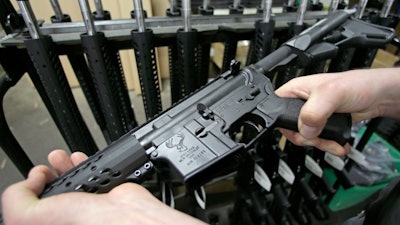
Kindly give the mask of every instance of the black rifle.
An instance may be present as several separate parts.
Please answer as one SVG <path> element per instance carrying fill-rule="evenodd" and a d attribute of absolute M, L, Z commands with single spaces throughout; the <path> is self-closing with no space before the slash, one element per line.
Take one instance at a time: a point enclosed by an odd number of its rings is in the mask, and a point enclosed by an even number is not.
<path fill-rule="evenodd" d="M 287 191 L 285 187 L 284 188 L 285 180 L 288 184 L 292 184 L 294 178 L 292 177 L 293 173 L 292 171 L 288 172 L 289 168 L 284 168 L 281 164 L 285 163 L 286 164 L 284 160 L 287 156 L 287 154 L 281 150 L 278 146 L 276 138 L 272 135 L 271 131 L 266 138 L 262 141 L 258 142 L 255 146 L 258 156 L 263 159 L 261 166 L 270 180 L 271 182 L 271 188 L 270 193 L 274 196 L 269 208 L 272 216 L 276 224 L 283 224 L 288 225 L 293 224 L 292 217 L 290 211 L 291 204 L 288 199 L 287 195 Z"/>
<path fill-rule="evenodd" d="M 199 81 L 202 74 L 199 74 L 199 70 L 198 51 L 199 50 L 198 43 L 198 34 L 197 30 L 191 27 L 191 5 L 190 0 L 182 0 L 183 6 L 181 10 L 183 18 L 184 24 L 183 28 L 179 29 L 177 32 L 177 37 L 178 69 L 178 74 L 180 86 L 180 90 L 181 98 L 188 95 L 194 91 L 201 86 Z"/>
<path fill-rule="evenodd" d="M 336 193 L 336 189 L 334 189 L 327 179 L 324 173 L 319 177 L 315 175 L 312 175 L 309 182 L 311 187 L 318 196 L 322 196 L 325 195 L 330 196 L 335 194 Z M 318 149 L 314 148 L 313 148 L 309 151 L 311 151 L 310 155 L 319 166 L 324 169 L 328 168 L 327 162 L 325 162 L 324 157 L 324 152 Z"/>
<path fill-rule="evenodd" d="M 198 49 L 199 71 L 199 80 L 198 82 L 201 86 L 207 83 L 209 78 L 210 56 L 211 47 L 211 43 L 207 41 L 206 41 L 199 43 Z M 209 15 L 213 15 L 214 11 L 214 7 L 210 5 L 210 0 L 203 0 L 203 4 L 198 7 L 198 12 L 202 15 L 206 16 Z M 206 37 L 204 34 L 200 33 L 200 40 L 206 39 Z"/>
<path fill-rule="evenodd" d="M 46 93 L 44 101 L 49 111 L 71 151 L 81 150 L 90 155 L 97 151 L 97 147 L 79 111 L 63 70 L 54 44 L 50 36 L 46 36 L 41 34 L 35 17 L 28 1 L 20 0 L 18 3 L 30 34 L 31 38 L 24 41 L 28 52 L 39 76 L 41 87 L 38 88 Z"/>
<path fill-rule="evenodd" d="M 305 101 L 298 99 L 287 99 L 277 97 L 270 81 L 264 74 L 271 71 L 291 55 L 302 52 L 314 44 L 322 40 L 327 33 L 336 29 L 347 30 L 358 26 L 359 21 L 351 18 L 347 12 L 337 12 L 327 19 L 317 24 L 255 64 L 240 71 L 238 65 L 233 66 L 231 70 L 225 73 L 181 102 L 139 128 L 132 130 L 109 146 L 59 178 L 47 188 L 42 197 L 70 191 L 83 191 L 100 193 L 109 191 L 115 186 L 127 181 L 141 182 L 152 169 L 154 165 L 160 169 L 166 171 L 165 177 L 169 179 L 196 187 L 216 176 L 232 171 L 236 166 L 240 155 L 247 154 L 245 150 L 250 147 L 267 131 L 276 126 L 296 130 L 299 111 Z M 346 114 L 334 114 L 329 120 L 320 137 L 332 139 L 344 145 L 350 134 L 350 117 Z M 261 132 L 247 144 L 235 142 L 229 135 L 229 128 L 246 118 L 262 127 Z M 367 32 L 379 33 L 386 31 L 385 36 L 393 37 L 393 30 L 382 30 L 383 28 L 371 27 Z M 354 37 L 348 37 L 349 41 L 360 38 L 356 32 Z M 377 40 L 369 40 L 373 42 L 383 42 L 380 36 Z M 96 179 L 87 179 L 91 177 Z"/>
<path fill-rule="evenodd" d="M 230 67 L 231 60 L 235 59 L 237 50 L 238 40 L 237 33 L 232 29 L 227 28 L 226 32 L 228 36 L 224 42 L 224 49 L 222 65 L 221 70 L 223 72 L 227 71 Z M 229 14 L 235 15 L 239 15 L 244 13 L 244 7 L 240 4 L 240 0 L 233 0 L 233 4 L 229 5 Z"/>
<path fill-rule="evenodd" d="M 182 97 L 181 89 L 181 85 L 179 75 L 178 51 L 177 42 L 173 42 L 168 46 L 169 68 L 169 74 L 171 90 L 171 103 L 175 103 L 181 99 Z M 170 6 L 171 7 L 166 10 L 166 15 L 169 17 L 180 17 L 181 15 L 181 11 L 177 6 L 177 1 L 175 0 L 171 0 L 170 2 Z"/>
<path fill-rule="evenodd" d="M 321 73 L 325 72 L 326 66 L 326 62 L 328 59 L 332 59 L 337 54 L 338 48 L 338 47 L 332 44 L 328 43 L 321 43 L 320 46 L 316 46 L 312 51 L 315 52 L 310 54 L 314 55 L 319 57 L 313 57 L 313 59 L 308 62 L 307 61 L 307 65 L 303 65 L 304 67 L 302 72 L 301 75 L 308 75 Z M 329 15 L 336 11 L 338 7 L 339 1 L 340 0 L 332 0 L 330 6 L 328 10 L 328 15 Z M 311 10 L 318 10 L 322 9 L 323 5 L 323 4 L 318 1 L 320 0 L 316 0 L 317 1 L 311 6 Z"/>
<path fill-rule="evenodd" d="M 157 68 L 156 58 L 156 54 L 155 49 L 153 45 L 154 41 L 154 35 L 151 29 L 146 29 L 144 20 L 145 16 L 141 0 L 135 0 L 134 2 L 135 10 L 134 15 L 136 19 L 138 27 L 137 29 L 131 31 L 132 43 L 135 53 L 140 84 L 143 98 L 143 103 L 145 111 L 146 117 L 148 119 L 152 118 L 157 114 L 162 111 L 162 108 L 160 92 L 160 86 Z"/>
<path fill-rule="evenodd" d="M 358 57 L 353 57 L 353 58 L 350 65 L 350 69 L 367 68 L 371 67 L 379 48 L 370 48 L 366 46 L 365 47 L 361 47 L 356 49 L 355 53 L 354 54 Z M 369 18 L 368 20 L 375 24 L 381 25 L 384 26 L 390 26 L 392 22 L 393 18 L 394 17 L 389 15 L 390 10 L 394 1 L 392 0 L 386 0 L 383 7 L 382 6 L 381 12 L 377 15 L 373 14 L 375 13 L 370 13 Z"/>
<path fill-rule="evenodd" d="M 278 70 L 278 72 L 276 76 L 274 84 L 276 88 L 280 87 L 282 85 L 297 76 L 298 67 L 298 63 L 294 61 L 293 61 L 286 66 Z M 295 23 L 289 23 L 289 28 L 288 32 L 291 37 L 299 34 L 303 30 L 305 26 L 304 21 L 304 17 L 307 9 L 308 1 L 306 0 L 301 0 L 300 4 L 297 8 L 297 19 Z"/>
<path fill-rule="evenodd" d="M 235 181 L 237 185 L 237 194 L 230 221 L 230 224 L 234 225 L 245 224 L 263 224 L 274 225 L 276 224 L 268 208 L 268 202 L 266 196 L 268 193 L 255 182 L 254 175 L 258 163 L 263 163 L 262 160 L 255 151 L 250 151 L 250 154 L 245 156 L 245 158 L 239 166 L 237 170 L 237 175 Z"/>
<path fill-rule="evenodd" d="M 100 128 L 107 143 L 111 143 L 103 114 L 101 113 L 101 109 L 99 101 L 94 84 L 93 80 L 91 78 L 90 72 L 85 58 L 83 54 L 79 53 L 71 53 L 73 52 L 67 54 L 68 60 L 69 60 L 76 77 L 84 94 L 95 119 Z M 71 18 L 68 14 L 64 14 L 61 9 L 59 5 L 58 0 L 52 0 L 50 1 L 55 14 L 51 18 L 52 23 L 59 23 L 72 22 Z"/>
<path fill-rule="evenodd" d="M 134 116 L 125 81 L 125 79 L 120 62 L 118 51 L 109 45 L 104 33 L 96 31 L 93 20 L 87 0 L 79 0 L 80 5 L 85 24 L 87 29 L 87 33 L 81 34 L 82 47 L 87 57 L 92 78 L 95 84 L 96 92 L 100 103 L 101 111 L 105 120 L 109 138 L 112 141 L 116 140 L 128 131 L 137 126 L 137 123 Z"/>
<path fill-rule="evenodd" d="M 275 20 L 271 19 L 272 7 L 272 0 L 263 0 L 263 20 L 260 20 L 255 23 L 255 36 L 251 43 L 246 64 L 249 65 L 253 63 L 262 59 L 272 51 L 272 45 L 274 34 L 275 24 Z"/>
<path fill-rule="evenodd" d="M 349 46 L 345 48 L 341 48 L 338 52 L 335 58 L 331 60 L 329 67 L 328 72 L 342 72 L 350 69 L 351 65 L 351 63 L 355 55 L 356 50 L 356 46 Z M 367 3 L 367 0 L 360 0 L 360 4 L 357 9 L 356 14 L 357 19 L 361 19 L 364 13 L 365 8 Z"/>
<path fill-rule="evenodd" d="M 327 218 L 327 212 L 324 207 L 322 201 L 315 193 L 309 184 L 305 176 L 306 172 L 306 151 L 307 151 L 305 147 L 297 146 L 287 140 L 284 150 L 288 155 L 287 159 L 287 163 L 295 174 L 295 178 L 294 183 L 291 188 L 289 199 L 292 205 L 291 210 L 290 208 L 292 214 L 299 224 L 311 224 L 311 218 L 309 212 L 313 214 L 315 218 L 321 220 Z"/>
<path fill-rule="evenodd" d="M 116 186 L 127 181 L 140 183 L 153 172 L 153 166 L 159 171 L 163 171 L 163 179 L 183 183 L 194 189 L 215 177 L 234 171 L 256 142 L 262 138 L 274 127 L 281 127 L 296 130 L 299 112 L 304 102 L 304 100 L 280 98 L 274 94 L 274 89 L 270 81 L 264 74 L 274 70 L 277 66 L 282 65 L 283 59 L 306 57 L 301 54 L 312 45 L 322 40 L 326 34 L 336 29 L 341 30 L 348 30 L 359 26 L 359 21 L 351 18 L 346 12 L 337 12 L 328 19 L 320 22 L 258 62 L 241 70 L 238 64 L 233 63 L 230 70 L 160 115 L 139 128 L 133 130 L 116 141 L 104 150 L 91 157 L 60 177 L 47 187 L 41 198 L 65 192 L 80 191 L 99 193 L 107 192 Z M 343 145 L 349 137 L 351 120 L 348 114 L 334 114 L 329 120 L 320 137 L 334 140 Z M 230 135 L 231 129 L 239 126 L 244 121 L 255 123 L 260 133 L 245 143 L 238 142 Z M 393 36 L 393 30 L 389 31 L 372 26 L 367 32 L 376 34 L 387 33 L 384 37 Z M 276 189 L 273 196 L 284 195 L 282 187 Z M 360 38 L 355 31 L 356 36 L 346 39 L 350 41 Z M 370 42 L 382 42 L 382 35 L 376 40 Z M 285 223 L 290 224 L 285 215 Z"/>

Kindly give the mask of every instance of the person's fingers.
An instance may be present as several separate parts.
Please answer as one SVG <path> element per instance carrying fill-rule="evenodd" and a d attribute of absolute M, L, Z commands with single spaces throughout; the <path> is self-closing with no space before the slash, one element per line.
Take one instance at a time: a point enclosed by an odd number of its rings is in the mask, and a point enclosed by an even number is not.
<path fill-rule="evenodd" d="M 340 91 L 338 93 L 332 94 L 332 90 L 336 90 L 340 90 L 340 87 L 335 87 L 338 85 L 327 83 L 329 84 L 322 85 L 317 89 L 313 91 L 304 105 L 300 111 L 298 129 L 299 127 L 299 133 L 307 139 L 316 138 L 321 132 L 325 126 L 328 119 L 340 106 L 342 104 L 344 97 Z"/>
<path fill-rule="evenodd" d="M 72 153 L 70 157 L 73 165 L 76 166 L 80 164 L 81 162 L 85 161 L 88 157 L 87 155 L 81 152 L 75 152 L 73 153 Z"/>
<path fill-rule="evenodd" d="M 48 183 L 55 179 L 55 174 L 52 172 L 50 168 L 44 165 L 39 165 L 32 168 L 28 175 L 28 179 L 32 176 L 36 177 L 38 174 L 42 174 L 45 175 L 46 180 L 45 183 Z"/>
<path fill-rule="evenodd" d="M 335 141 L 318 138 L 318 144 L 314 146 L 316 147 L 316 148 L 324 151 L 329 152 L 333 154 L 338 156 L 342 156 L 348 154 L 349 152 L 349 150 L 345 148 L 336 142 Z"/>
<path fill-rule="evenodd" d="M 301 110 L 298 125 L 299 131 L 305 138 L 309 139 L 317 137 L 323 128 L 328 118 L 337 108 L 341 98 L 335 96 L 341 95 L 339 94 L 332 95 L 331 91 L 337 87 L 331 87 L 332 85 L 323 81 L 319 75 L 313 75 L 305 77 L 297 78 L 291 80 L 274 92 L 280 97 L 301 98 L 307 100 Z"/>
<path fill-rule="evenodd" d="M 27 179 L 23 181 L 14 184 L 10 186 L 3 192 L 2 197 L 2 203 L 4 215 L 4 220 L 6 224 L 20 224 L 16 220 L 22 217 L 22 213 L 30 211 L 28 210 L 33 207 L 37 204 L 39 200 L 37 196 L 41 194 L 44 188 L 46 183 L 50 181 L 54 178 L 54 175 L 48 167 L 41 165 L 33 168 L 30 172 Z"/>
<path fill-rule="evenodd" d="M 298 133 L 297 132 L 285 129 L 279 129 L 282 134 L 290 141 L 297 145 L 304 146 L 313 146 L 323 151 L 329 152 L 335 155 L 341 156 L 347 154 L 350 150 L 349 146 L 342 146 L 336 142 L 334 141 L 319 138 L 307 139 Z"/>
<path fill-rule="evenodd" d="M 49 162 L 55 170 L 58 175 L 60 175 L 72 168 L 74 165 L 69 155 L 63 150 L 53 150 L 48 156 L 48 160 Z"/>
<path fill-rule="evenodd" d="M 326 76 L 325 79 L 320 75 L 311 75 L 307 76 L 304 76 L 295 78 L 290 80 L 275 91 L 275 95 L 276 94 L 281 97 L 291 98 L 295 98 L 308 99 L 312 91 L 315 87 L 317 87 L 326 80 Z"/>

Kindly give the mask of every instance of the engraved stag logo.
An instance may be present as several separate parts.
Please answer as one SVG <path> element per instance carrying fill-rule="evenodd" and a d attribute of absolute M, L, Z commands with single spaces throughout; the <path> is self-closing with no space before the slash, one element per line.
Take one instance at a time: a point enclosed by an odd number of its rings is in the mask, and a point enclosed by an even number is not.
<path fill-rule="evenodd" d="M 180 152 L 186 151 L 187 149 L 187 148 L 183 143 L 185 137 L 184 134 L 180 133 L 172 137 L 167 141 L 166 140 L 166 145 L 168 148 L 172 148 L 176 147 L 176 149 Z"/>

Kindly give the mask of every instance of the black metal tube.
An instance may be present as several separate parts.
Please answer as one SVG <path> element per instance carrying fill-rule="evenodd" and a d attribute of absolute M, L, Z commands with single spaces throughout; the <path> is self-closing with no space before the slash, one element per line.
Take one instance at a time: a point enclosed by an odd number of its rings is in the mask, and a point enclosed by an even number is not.
<path fill-rule="evenodd" d="M 111 142 L 106 125 L 104 117 L 101 112 L 101 109 L 99 101 L 93 81 L 91 78 L 90 72 L 85 58 L 83 54 L 77 53 L 68 53 L 67 56 L 70 63 L 77 79 L 84 94 L 95 119 L 100 128 L 107 143 L 110 144 Z M 71 22 L 71 17 L 67 14 L 63 14 L 57 0 L 51 0 L 52 5 L 56 14 L 50 18 L 53 23 Z"/>
<path fill-rule="evenodd" d="M 181 91 L 182 97 L 186 96 L 194 91 L 198 88 L 199 71 L 198 50 L 198 35 L 196 30 L 192 29 L 189 31 L 185 31 L 181 28 L 177 33 L 178 58 L 179 68 L 178 66 L 180 84 L 181 86 Z"/>
<path fill-rule="evenodd" d="M 160 88 L 156 59 L 155 49 L 153 45 L 154 41 L 154 35 L 152 30 L 144 28 L 144 24 L 143 9 L 142 5 L 141 0 L 135 0 L 135 14 L 138 26 L 136 30 L 131 31 L 132 40 L 132 44 L 135 51 L 136 60 L 142 95 L 146 118 L 149 119 L 153 117 L 162 111 Z"/>
<path fill-rule="evenodd" d="M 68 145 L 71 151 L 80 150 L 90 155 L 96 152 L 98 149 L 79 111 L 60 61 L 56 52 L 55 47 L 50 36 L 43 36 L 39 31 L 36 19 L 32 11 L 28 1 L 18 1 L 25 22 L 31 35 L 31 39 L 26 39 L 24 42 L 33 63 L 38 73 L 40 85 L 42 85 L 48 100 L 44 100 L 60 131 Z"/>
<path fill-rule="evenodd" d="M 230 64 L 232 60 L 236 58 L 237 47 L 238 43 L 238 38 L 237 38 L 234 30 L 226 30 L 227 36 L 229 36 L 224 43 L 224 49 L 223 60 L 221 70 L 223 72 L 227 71 L 230 67 Z M 232 5 L 229 6 L 229 13 L 232 15 L 243 14 L 244 10 L 244 8 L 240 3 L 240 1 L 234 0 Z"/>
<path fill-rule="evenodd" d="M 245 64 L 249 65 L 258 61 L 262 59 L 272 51 L 272 45 L 274 34 L 275 24 L 275 20 L 271 19 L 272 4 L 272 0 L 263 0 L 264 4 L 262 5 L 264 6 L 263 11 L 264 15 L 262 20 L 257 21 L 255 25 L 255 33 L 253 41 L 251 43 L 252 48 L 249 49 L 248 57 Z"/>
<path fill-rule="evenodd" d="M 199 56 L 198 33 L 196 29 L 192 29 L 191 24 L 191 7 L 190 0 L 183 0 L 182 14 L 184 22 L 183 27 L 177 31 L 177 35 L 178 69 L 178 73 L 180 88 L 181 98 L 191 93 L 199 88 L 199 82 L 200 78 L 199 69 Z"/>
<path fill-rule="evenodd" d="M 88 61 L 93 80 L 95 84 L 96 94 L 100 103 L 101 111 L 105 120 L 108 133 L 111 141 L 114 141 L 131 129 L 137 126 L 137 123 L 134 116 L 121 64 L 118 51 L 113 48 L 109 45 L 107 40 L 103 32 L 97 32 L 92 24 L 94 24 L 89 6 L 86 0 L 79 0 L 82 13 L 88 33 L 84 34 L 81 34 L 82 45 Z"/>
<path fill-rule="evenodd" d="M 308 1 L 306 0 L 301 0 L 301 2 L 297 10 L 297 21 L 294 23 L 290 23 L 289 26 L 289 33 L 291 36 L 295 36 L 301 33 L 305 26 L 304 23 L 305 14 L 307 9 Z M 277 88 L 281 86 L 285 83 L 297 76 L 298 66 L 294 64 L 290 65 L 289 63 L 289 65 L 284 67 L 279 70 L 276 76 L 275 81 L 275 87 Z"/>
<path fill-rule="evenodd" d="M 228 35 L 230 38 L 225 41 L 224 44 L 224 49 L 223 60 L 221 70 L 223 72 L 229 70 L 231 61 L 236 58 L 236 56 L 238 41 L 236 37 L 235 38 L 235 33 L 231 32 L 232 31 L 227 31 Z"/>
<path fill-rule="evenodd" d="M 181 87 L 178 68 L 179 68 L 178 57 L 178 47 L 177 42 L 173 42 L 168 45 L 169 72 L 169 75 L 171 91 L 171 104 L 175 103 L 179 101 L 183 95 L 181 91 Z M 169 17 L 179 17 L 181 16 L 181 12 L 179 8 L 177 8 L 177 4 L 176 0 L 171 0 L 170 2 L 170 6 L 171 7 L 166 10 L 166 15 Z"/>

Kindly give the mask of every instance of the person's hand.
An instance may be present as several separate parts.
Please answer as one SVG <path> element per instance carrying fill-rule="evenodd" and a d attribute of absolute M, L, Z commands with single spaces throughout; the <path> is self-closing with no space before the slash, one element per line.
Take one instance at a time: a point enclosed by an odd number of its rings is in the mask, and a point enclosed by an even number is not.
<path fill-rule="evenodd" d="M 167 206 L 154 197 L 151 193 L 141 186 L 136 184 L 130 183 L 123 184 L 115 188 L 110 192 L 106 194 L 72 193 L 62 194 L 42 199 L 38 199 L 46 184 L 56 177 L 48 167 L 41 165 L 33 168 L 26 180 L 12 185 L 6 189 L 2 196 L 3 214 L 4 220 L 6 225 L 36 225 L 91 224 L 119 224 L 117 225 L 129 224 L 205 224 L 200 221 Z M 57 150 L 49 154 L 49 161 L 58 175 L 60 175 L 87 158 L 83 153 L 73 153 L 70 158 L 65 151 Z"/>
<path fill-rule="evenodd" d="M 307 99 L 307 101 L 301 110 L 298 123 L 299 133 L 283 129 L 281 129 L 282 133 L 291 141 L 299 145 L 310 145 L 337 155 L 342 155 L 348 152 L 351 148 L 347 145 L 344 147 L 333 141 L 317 138 L 324 127 L 328 118 L 335 112 L 347 113 L 351 113 L 353 122 L 358 122 L 363 120 L 381 116 L 396 118 L 400 118 L 400 68 L 389 68 L 387 69 L 378 69 L 356 70 L 341 73 L 323 74 L 300 77 L 293 79 L 279 88 L 276 92 L 277 96 Z"/>

